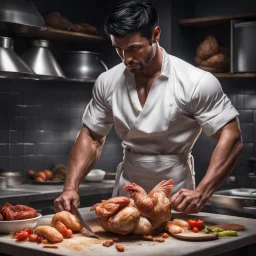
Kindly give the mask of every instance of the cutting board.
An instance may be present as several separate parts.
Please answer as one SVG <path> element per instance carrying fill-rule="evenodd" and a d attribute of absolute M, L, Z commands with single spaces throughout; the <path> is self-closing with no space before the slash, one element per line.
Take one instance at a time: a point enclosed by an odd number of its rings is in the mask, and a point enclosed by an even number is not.
<path fill-rule="evenodd" d="M 190 230 L 187 230 L 183 232 L 178 234 L 172 234 L 174 237 L 182 240 L 197 241 L 206 241 L 213 240 L 218 238 L 218 234 L 216 233 L 205 233 L 204 231 L 200 231 L 196 233 Z"/>

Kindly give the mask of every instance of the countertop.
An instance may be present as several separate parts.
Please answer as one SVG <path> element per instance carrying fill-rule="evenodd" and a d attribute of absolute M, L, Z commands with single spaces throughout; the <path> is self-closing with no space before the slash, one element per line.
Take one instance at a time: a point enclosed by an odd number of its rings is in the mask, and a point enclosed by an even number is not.
<path fill-rule="evenodd" d="M 0 205 L 4 204 L 7 201 L 13 204 L 17 204 L 22 202 L 23 205 L 28 203 L 40 201 L 53 200 L 59 196 L 63 190 L 63 184 L 59 185 L 52 185 L 30 184 L 23 184 L 19 186 L 11 188 L 9 187 L 4 190 L 0 190 Z M 101 182 L 94 183 L 92 182 L 85 182 L 80 184 L 79 188 L 79 192 L 78 192 L 80 196 L 86 196 L 104 194 L 111 194 L 114 186 L 114 180 L 104 180 Z"/>
<path fill-rule="evenodd" d="M 152 255 L 171 256 L 190 255 L 205 256 L 216 255 L 247 246 L 250 246 L 247 248 L 255 248 L 256 238 L 256 220 L 252 219 L 208 213 L 201 213 L 194 215 L 186 216 L 180 213 L 174 212 L 173 215 L 174 218 L 198 218 L 202 219 L 207 223 L 216 224 L 231 223 L 235 223 L 243 225 L 247 228 L 243 231 L 239 231 L 237 237 L 225 237 L 210 241 L 206 241 L 196 242 L 179 240 L 173 237 L 169 237 L 162 243 L 140 240 L 134 241 L 125 240 L 117 242 L 125 247 L 124 255 L 133 255 L 148 256 Z M 115 248 L 115 246 L 107 247 L 102 246 L 102 240 L 97 244 L 90 242 L 92 238 L 82 237 L 79 235 L 83 242 L 76 243 L 76 237 L 72 238 L 65 243 L 67 244 L 58 243 L 58 249 L 51 249 L 43 248 L 43 244 L 37 244 L 29 242 L 17 242 L 9 236 L 5 234 L 6 235 L 0 235 L 0 253 L 5 253 L 11 255 L 23 255 L 30 256 L 35 255 L 39 256 L 52 255 L 73 255 L 71 256 L 85 255 L 96 256 L 109 255 L 113 256 L 121 254 Z M 89 208 L 79 208 L 80 211 L 83 217 L 87 220 L 95 219 L 94 212 L 89 212 Z M 52 214 L 47 216 L 43 216 L 38 224 L 48 224 L 52 218 Z M 255 251 L 249 250 L 250 251 L 249 255 L 255 255 Z"/>

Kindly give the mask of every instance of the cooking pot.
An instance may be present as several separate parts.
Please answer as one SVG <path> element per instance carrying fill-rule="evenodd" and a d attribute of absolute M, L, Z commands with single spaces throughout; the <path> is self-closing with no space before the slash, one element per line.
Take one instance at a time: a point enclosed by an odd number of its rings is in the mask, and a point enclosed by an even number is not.
<path fill-rule="evenodd" d="M 5 177 L 6 177 L 6 182 L 8 187 L 14 187 L 18 186 L 22 184 L 23 178 L 21 174 L 22 173 L 16 172 L 2 172 L 1 171 L 0 176 Z"/>
<path fill-rule="evenodd" d="M 65 52 L 59 53 L 56 57 L 59 63 L 67 78 L 74 79 L 81 79 L 85 80 L 89 82 L 94 82 L 100 74 L 108 69 L 105 63 L 99 58 L 99 54 L 95 52 L 85 51 L 67 51 Z"/>

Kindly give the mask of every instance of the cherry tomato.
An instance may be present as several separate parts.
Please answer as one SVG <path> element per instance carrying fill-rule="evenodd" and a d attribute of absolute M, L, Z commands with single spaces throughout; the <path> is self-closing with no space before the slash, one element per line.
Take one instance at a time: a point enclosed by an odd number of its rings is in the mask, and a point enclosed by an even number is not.
<path fill-rule="evenodd" d="M 29 233 L 30 236 L 33 232 L 34 231 L 30 228 L 26 228 L 23 230 L 21 231 L 25 231 Z"/>
<path fill-rule="evenodd" d="M 197 233 L 199 230 L 197 227 L 193 227 L 192 231 L 193 229 L 193 232 Z"/>
<path fill-rule="evenodd" d="M 198 220 L 190 219 L 188 222 L 189 225 L 192 230 L 195 226 L 198 230 L 202 230 L 204 227 L 204 221 L 203 221 L 199 219 Z"/>
<path fill-rule="evenodd" d="M 30 235 L 29 236 L 29 241 L 33 242 L 37 242 L 38 235 L 36 234 L 32 234 Z"/>
<path fill-rule="evenodd" d="M 37 243 L 42 243 L 44 239 L 42 236 L 37 236 Z"/>
<path fill-rule="evenodd" d="M 29 233 L 26 231 L 22 231 L 18 233 L 15 235 L 15 238 L 19 241 L 21 241 L 27 239 L 29 237 Z"/>
<path fill-rule="evenodd" d="M 67 229 L 66 234 L 65 232 L 64 237 L 69 238 L 71 238 L 73 234 L 72 230 L 71 229 Z"/>

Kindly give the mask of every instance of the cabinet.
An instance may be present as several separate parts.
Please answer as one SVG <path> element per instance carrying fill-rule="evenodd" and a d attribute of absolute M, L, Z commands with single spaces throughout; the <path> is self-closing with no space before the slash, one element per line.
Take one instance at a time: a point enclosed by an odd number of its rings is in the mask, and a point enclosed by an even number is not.
<path fill-rule="evenodd" d="M 231 36 L 230 27 L 230 21 L 234 19 L 241 19 L 245 20 L 250 19 L 256 19 L 256 13 L 247 13 L 230 15 L 218 16 L 213 16 L 197 18 L 179 19 L 178 23 L 180 27 L 185 29 L 188 34 L 190 33 L 193 38 L 196 34 L 200 37 L 203 33 L 207 33 L 205 36 L 213 31 L 226 43 L 226 46 L 230 46 L 230 34 Z M 232 73 L 229 72 L 225 73 L 214 73 L 215 76 L 219 78 L 245 78 L 256 77 L 256 73 Z M 198 42 L 195 38 L 191 40 L 195 43 L 193 47 L 195 48 Z M 192 28 L 193 32 L 191 33 Z"/>

